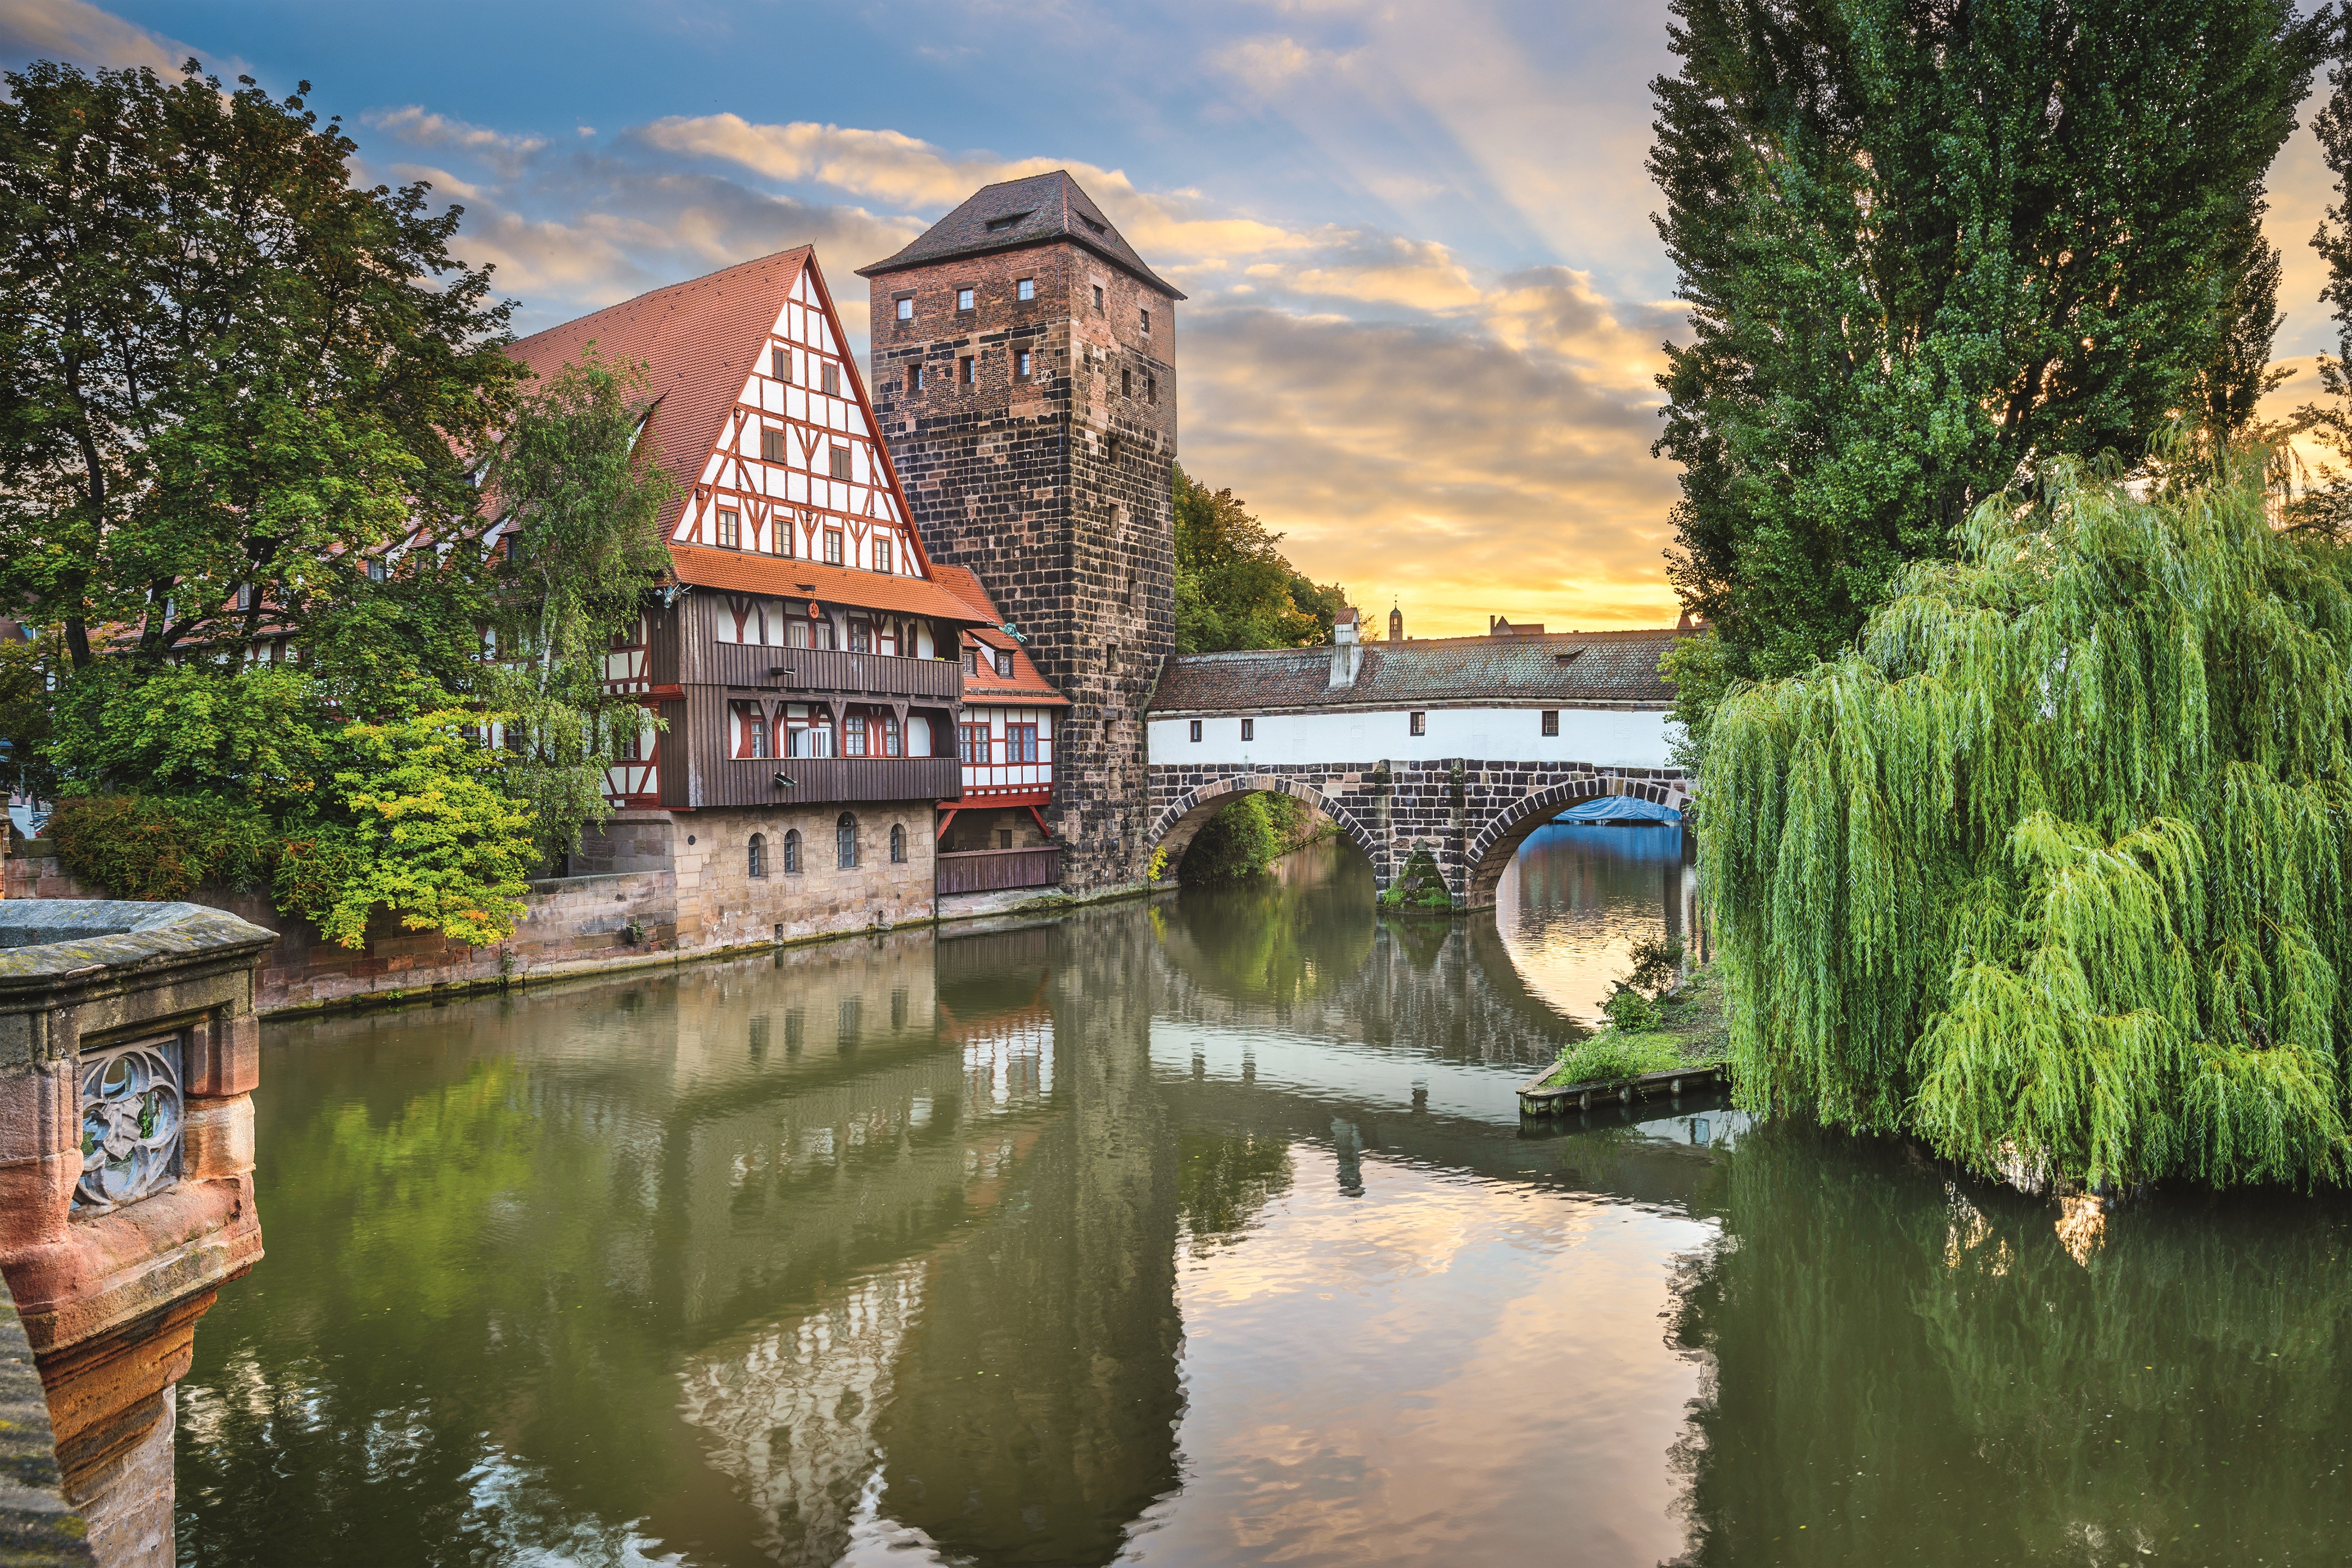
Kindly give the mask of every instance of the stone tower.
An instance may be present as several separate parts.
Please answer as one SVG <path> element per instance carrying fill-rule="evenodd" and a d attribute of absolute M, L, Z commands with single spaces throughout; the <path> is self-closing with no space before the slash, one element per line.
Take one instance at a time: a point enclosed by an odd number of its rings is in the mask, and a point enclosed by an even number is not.
<path fill-rule="evenodd" d="M 1055 738 L 1055 796 L 1046 815 L 1063 852 L 1064 886 L 1079 893 L 1141 880 L 1146 805 L 1144 707 L 1163 659 L 1173 651 L 1173 518 L 1171 469 L 1177 441 L 1174 303 L 1185 297 L 1155 275 L 1067 174 L 1059 172 L 984 187 L 899 253 L 858 271 L 871 282 L 871 388 L 877 416 L 930 558 L 973 570 L 1025 644 L 1044 677 L 1073 702 Z"/>

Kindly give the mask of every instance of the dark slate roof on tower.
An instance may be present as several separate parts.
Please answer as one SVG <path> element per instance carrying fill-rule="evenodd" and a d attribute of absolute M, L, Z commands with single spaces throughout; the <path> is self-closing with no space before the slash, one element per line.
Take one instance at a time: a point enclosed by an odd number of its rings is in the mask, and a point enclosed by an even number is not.
<path fill-rule="evenodd" d="M 1663 629 L 1365 643 L 1355 682 L 1339 688 L 1329 687 L 1330 647 L 1181 656 L 1170 660 L 1150 702 L 1152 715 L 1343 707 L 1439 707 L 1498 702 L 1619 703 L 1643 707 L 1670 707 L 1675 695 L 1656 668 L 1676 635 Z"/>
<path fill-rule="evenodd" d="M 1186 297 L 1152 271 L 1066 171 L 1058 171 L 985 186 L 898 253 L 882 261 L 856 269 L 859 276 L 869 278 L 954 258 L 993 253 L 1064 239 L 1073 241 L 1178 300 Z"/>

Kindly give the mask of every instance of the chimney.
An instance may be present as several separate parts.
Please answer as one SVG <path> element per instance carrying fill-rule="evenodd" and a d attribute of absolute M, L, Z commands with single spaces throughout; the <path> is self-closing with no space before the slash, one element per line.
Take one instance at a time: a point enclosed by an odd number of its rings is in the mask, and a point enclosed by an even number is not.
<path fill-rule="evenodd" d="M 1331 648 L 1328 686 L 1330 689 L 1352 686 L 1360 668 L 1362 649 L 1360 640 L 1359 614 L 1352 606 L 1342 606 L 1335 616 L 1334 643 Z"/>
<path fill-rule="evenodd" d="M 1388 639 L 1391 643 L 1401 643 L 1404 640 L 1403 626 L 1403 620 L 1400 607 L 1393 607 L 1389 618 Z"/>

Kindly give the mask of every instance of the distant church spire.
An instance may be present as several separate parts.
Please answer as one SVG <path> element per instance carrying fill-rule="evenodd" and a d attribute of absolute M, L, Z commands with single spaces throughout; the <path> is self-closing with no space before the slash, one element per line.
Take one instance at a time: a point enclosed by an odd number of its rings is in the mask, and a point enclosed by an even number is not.
<path fill-rule="evenodd" d="M 1401 607 L 1392 607 L 1388 622 L 1388 640 L 1392 643 L 1400 643 L 1404 640 L 1403 623 Z"/>

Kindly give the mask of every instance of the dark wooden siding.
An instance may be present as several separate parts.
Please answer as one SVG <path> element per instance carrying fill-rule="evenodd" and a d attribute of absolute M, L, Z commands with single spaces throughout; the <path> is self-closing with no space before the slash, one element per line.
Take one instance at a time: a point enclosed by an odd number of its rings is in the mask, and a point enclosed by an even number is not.
<path fill-rule="evenodd" d="M 667 726 L 660 738 L 659 800 L 664 807 L 684 807 L 689 804 L 688 729 L 687 720 L 688 702 L 674 700 L 659 702 L 659 714 Z"/>
<path fill-rule="evenodd" d="M 946 894 L 1053 886 L 1060 881 L 1058 844 L 1024 848 L 940 853 L 937 857 L 937 892 Z"/>
<path fill-rule="evenodd" d="M 679 680 L 679 618 L 676 606 L 654 608 L 648 612 L 649 661 L 649 679 L 656 686 L 677 685 Z"/>
<path fill-rule="evenodd" d="M 961 766 L 955 758 L 722 759 L 713 756 L 702 777 L 703 788 L 696 805 L 705 806 L 955 799 L 961 795 Z M 795 782 L 789 787 L 776 784 L 774 778 L 780 772 Z"/>

